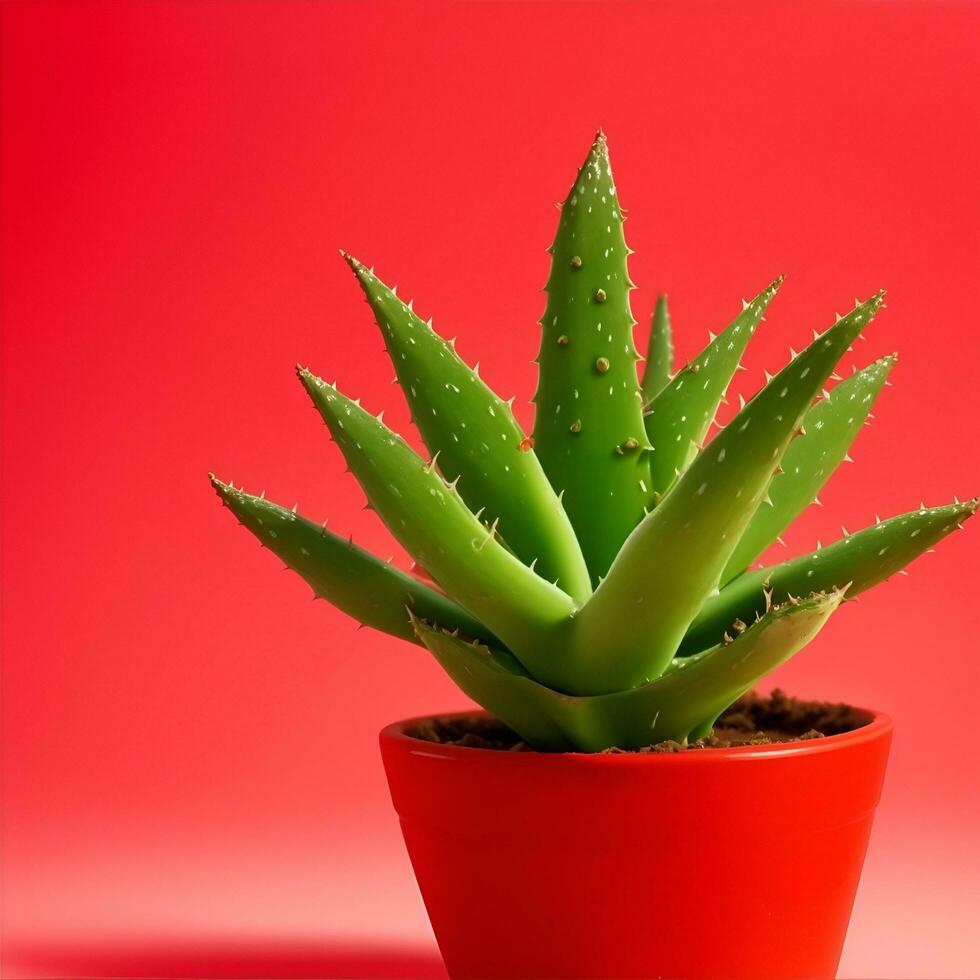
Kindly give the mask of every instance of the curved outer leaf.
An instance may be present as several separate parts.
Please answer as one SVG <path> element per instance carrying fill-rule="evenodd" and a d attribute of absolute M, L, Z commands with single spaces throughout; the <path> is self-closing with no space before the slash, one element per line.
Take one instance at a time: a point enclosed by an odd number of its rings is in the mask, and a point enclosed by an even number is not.
<path fill-rule="evenodd" d="M 456 601 L 487 626 L 537 677 L 536 666 L 554 650 L 552 641 L 574 608 L 571 598 L 539 577 L 496 540 L 492 528 L 486 528 L 467 508 L 453 487 L 445 482 L 431 464 L 424 463 L 401 437 L 334 388 L 304 369 L 299 375 L 371 504 L 399 542 Z"/>
<path fill-rule="evenodd" d="M 572 751 L 575 746 L 552 717 L 551 707 L 554 699 L 565 697 L 538 683 L 522 672 L 509 669 L 497 656 L 495 651 L 480 643 L 468 643 L 413 616 L 412 621 L 421 643 L 426 646 L 453 681 L 468 696 L 515 731 L 528 744 L 538 749 L 556 751 Z"/>
<path fill-rule="evenodd" d="M 805 434 L 791 443 L 782 460 L 781 469 L 771 480 L 764 505 L 759 507 L 742 536 L 721 577 L 722 584 L 726 584 L 748 567 L 814 499 L 840 463 L 846 458 L 849 448 L 858 434 L 897 359 L 893 354 L 874 363 L 837 385 L 830 394 L 810 409 L 803 422 Z"/>
<path fill-rule="evenodd" d="M 671 321 L 666 294 L 660 294 L 658 298 L 653 312 L 646 359 L 641 386 L 644 405 L 649 404 L 670 382 L 673 371 L 673 363 L 674 351 L 672 337 Z"/>
<path fill-rule="evenodd" d="M 345 256 L 362 286 L 386 342 L 386 347 L 418 428 L 431 454 L 439 453 L 439 468 L 448 481 L 459 479 L 458 491 L 471 510 L 484 509 L 483 518 L 489 523 L 499 519 L 498 534 L 527 566 L 536 561 L 535 570 L 544 578 L 557 584 L 580 603 L 592 593 L 588 571 L 569 519 L 510 408 L 457 355 L 454 345 L 438 335 L 368 269 L 351 256 Z"/>
<path fill-rule="evenodd" d="M 406 607 L 427 620 L 485 642 L 499 643 L 490 631 L 453 601 L 343 538 L 283 507 L 218 480 L 213 474 L 209 477 L 220 498 L 245 527 L 312 587 L 316 597 L 324 599 L 363 624 L 412 642 L 420 642 L 410 622 Z"/>
<path fill-rule="evenodd" d="M 914 511 L 871 526 L 813 552 L 778 565 L 741 575 L 719 593 L 707 601 L 685 636 L 679 651 L 681 655 L 694 653 L 716 643 L 737 618 L 747 624 L 766 607 L 766 584 L 774 601 L 781 602 L 789 595 L 836 588 L 849 583 L 848 596 L 853 597 L 891 576 L 955 529 L 976 512 L 978 501 L 974 501 Z"/>
<path fill-rule="evenodd" d="M 765 311 L 783 281 L 781 276 L 745 306 L 738 317 L 696 357 L 680 370 L 649 406 L 644 418 L 647 435 L 652 449 L 650 456 L 651 488 L 658 494 L 664 495 L 680 473 L 686 469 L 697 455 L 726 390 L 739 364 L 746 347 Z"/>
<path fill-rule="evenodd" d="M 713 590 L 738 540 L 761 501 L 772 474 L 817 392 L 848 347 L 881 304 L 881 293 L 836 323 L 768 383 L 699 455 L 659 505 L 641 523 L 627 541 L 604 581 L 574 618 L 564 663 L 565 689 L 577 694 L 602 693 L 640 685 L 661 674 L 676 652 L 688 628 Z"/>
<path fill-rule="evenodd" d="M 645 451 L 647 447 L 632 331 L 635 322 L 629 304 L 628 251 L 622 231 L 623 220 L 610 168 L 605 138 L 600 132 L 562 207 L 546 291 L 548 296 L 542 327 L 534 436 L 535 450 L 552 485 L 562 498 L 594 582 L 606 572 L 624 540 L 639 521 L 650 498 Z"/>
<path fill-rule="evenodd" d="M 613 747 L 635 749 L 671 738 L 684 743 L 695 730 L 701 729 L 752 686 L 809 642 L 839 605 L 843 593 L 834 592 L 773 608 L 762 620 L 731 641 L 682 662 L 653 682 L 630 690 L 591 697 L 571 697 L 556 692 L 524 676 L 508 671 L 485 646 L 465 643 L 412 617 L 420 638 L 463 691 L 519 734 L 530 745 L 538 749 L 594 752 Z"/>

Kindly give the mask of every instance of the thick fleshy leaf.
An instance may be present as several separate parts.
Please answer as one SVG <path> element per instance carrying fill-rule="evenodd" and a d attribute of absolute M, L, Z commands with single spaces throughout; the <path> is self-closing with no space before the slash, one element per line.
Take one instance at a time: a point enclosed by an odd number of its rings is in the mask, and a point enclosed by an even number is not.
<path fill-rule="evenodd" d="M 360 623 L 415 643 L 419 642 L 416 631 L 412 628 L 406 608 L 410 608 L 419 616 L 442 627 L 491 643 L 499 643 L 490 631 L 450 599 L 322 526 L 313 523 L 291 510 L 212 477 L 211 482 L 223 502 L 246 528 L 267 548 L 279 557 L 311 586 L 317 598 L 325 599 Z"/>
<path fill-rule="evenodd" d="M 673 360 L 674 354 L 671 321 L 666 294 L 661 294 L 655 304 L 641 386 L 644 404 L 648 405 L 669 383 L 673 372 Z"/>
<path fill-rule="evenodd" d="M 497 540 L 492 527 L 487 529 L 468 509 L 453 486 L 445 482 L 432 463 L 424 463 L 402 438 L 337 390 L 304 369 L 299 375 L 352 471 L 366 493 L 369 502 L 400 543 L 449 595 L 495 634 L 533 673 L 539 660 L 551 659 L 553 640 L 575 607 L 569 596 L 534 573 Z"/>
<path fill-rule="evenodd" d="M 840 383 L 808 412 L 803 423 L 804 434 L 791 443 L 782 460 L 780 470 L 772 477 L 764 504 L 759 507 L 742 536 L 721 578 L 722 585 L 728 582 L 748 567 L 814 499 L 840 463 L 847 457 L 849 449 L 868 416 L 897 359 L 893 354 L 874 363 Z"/>
<path fill-rule="evenodd" d="M 644 419 L 647 434 L 652 450 L 650 457 L 651 488 L 659 495 L 665 494 L 680 473 L 686 469 L 697 455 L 750 339 L 782 282 L 780 277 L 745 306 L 739 316 L 696 357 L 687 364 L 649 404 Z"/>
<path fill-rule="evenodd" d="M 478 643 L 469 644 L 413 618 L 418 634 L 449 675 L 466 694 L 518 733 L 529 745 L 544 750 L 597 752 L 611 747 L 634 749 L 669 739 L 685 742 L 694 731 L 705 727 L 742 694 L 809 642 L 839 605 L 843 594 L 835 592 L 773 607 L 759 622 L 730 641 L 678 664 L 655 681 L 630 690 L 591 697 L 574 697 L 559 693 L 505 667 L 488 648 Z"/>
<path fill-rule="evenodd" d="M 547 302 L 542 327 L 534 436 L 535 450 L 553 487 L 561 495 L 594 583 L 606 572 L 621 545 L 643 515 L 650 498 L 644 427 L 629 292 L 633 287 L 627 272 L 628 249 L 623 234 L 623 219 L 612 176 L 605 138 L 600 132 L 562 207 L 547 286 Z"/>
<path fill-rule="evenodd" d="M 923 508 L 876 524 L 843 538 L 835 543 L 781 564 L 743 574 L 707 601 L 685 636 L 679 653 L 692 654 L 715 644 L 737 619 L 748 624 L 765 609 L 768 601 L 781 602 L 788 596 L 841 587 L 850 583 L 847 597 L 853 597 L 890 577 L 957 528 L 977 511 L 978 501 L 974 500 L 935 508 Z"/>
<path fill-rule="evenodd" d="M 440 337 L 364 265 L 350 256 L 345 256 L 360 282 L 383 335 L 397 378 L 410 406 L 413 418 L 431 454 L 438 454 L 439 469 L 448 481 L 457 481 L 459 494 L 472 511 L 482 509 L 485 522 L 498 521 L 497 534 L 526 565 L 534 565 L 536 572 L 582 603 L 592 593 L 589 575 L 571 524 L 528 439 L 515 419 L 509 404 L 496 395 L 456 353 L 455 344 Z"/>
<path fill-rule="evenodd" d="M 665 497 L 630 536 L 603 582 L 573 620 L 564 661 L 565 689 L 574 694 L 604 693 L 642 684 L 660 675 L 675 654 L 685 633 L 718 583 L 720 576 L 744 530 L 762 499 L 771 477 L 814 398 L 840 358 L 880 305 L 881 294 L 844 317 L 800 354 L 759 392 L 698 456 Z"/>

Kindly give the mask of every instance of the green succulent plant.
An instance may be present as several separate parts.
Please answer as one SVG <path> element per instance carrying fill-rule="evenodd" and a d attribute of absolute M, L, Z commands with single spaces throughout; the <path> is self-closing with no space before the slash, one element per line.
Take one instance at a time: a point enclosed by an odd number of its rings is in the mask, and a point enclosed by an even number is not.
<path fill-rule="evenodd" d="M 298 375 L 376 513 L 437 588 L 396 568 L 291 510 L 211 477 L 219 496 L 245 526 L 326 599 L 364 624 L 425 646 L 462 690 L 538 749 L 592 751 L 703 736 L 725 708 L 814 637 L 842 601 L 886 579 L 974 514 L 978 501 L 919 509 L 873 526 L 783 564 L 751 571 L 749 566 L 816 496 L 850 448 L 896 361 L 887 356 L 825 390 L 838 362 L 882 306 L 882 292 L 855 306 L 791 359 L 710 441 L 707 434 L 745 350 L 782 280 L 764 288 L 700 354 L 675 372 L 667 298 L 657 300 L 644 372 L 638 374 L 622 214 L 603 136 L 600 131 L 563 205 L 554 243 L 542 327 L 534 436 L 526 436 L 510 408 L 444 340 L 366 266 L 345 255 L 373 311 L 415 423 L 432 457 L 426 461 L 377 417 L 303 367 Z"/>

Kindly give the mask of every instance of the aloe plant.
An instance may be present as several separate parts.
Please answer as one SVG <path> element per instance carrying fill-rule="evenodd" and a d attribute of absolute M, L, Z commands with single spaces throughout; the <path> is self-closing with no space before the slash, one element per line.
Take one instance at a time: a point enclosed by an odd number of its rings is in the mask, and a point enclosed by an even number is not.
<path fill-rule="evenodd" d="M 879 292 L 830 325 L 759 390 L 712 439 L 708 433 L 749 342 L 783 282 L 778 278 L 747 303 L 701 353 L 675 372 L 667 297 L 656 301 L 645 367 L 638 372 L 623 219 L 604 136 L 599 132 L 561 208 L 541 329 L 534 435 L 525 434 L 510 408 L 440 335 L 361 262 L 344 255 L 364 292 L 430 458 L 424 459 L 382 421 L 304 367 L 298 375 L 373 509 L 434 585 L 408 574 L 292 511 L 210 476 L 217 493 L 245 527 L 327 600 L 362 623 L 426 647 L 462 690 L 538 749 L 590 751 L 699 737 L 728 705 L 811 640 L 841 603 L 900 570 L 975 513 L 978 500 L 910 511 L 776 566 L 748 569 L 818 493 L 847 454 L 897 361 L 892 354 L 840 381 L 834 368 L 883 305 Z"/>

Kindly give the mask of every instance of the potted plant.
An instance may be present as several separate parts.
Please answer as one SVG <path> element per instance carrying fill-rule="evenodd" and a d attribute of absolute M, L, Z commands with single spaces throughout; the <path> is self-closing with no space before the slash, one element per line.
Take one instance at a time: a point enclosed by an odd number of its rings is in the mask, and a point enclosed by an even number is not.
<path fill-rule="evenodd" d="M 461 689 L 488 712 L 401 722 L 382 731 L 381 748 L 395 807 L 440 948 L 453 977 L 825 977 L 835 973 L 886 764 L 891 725 L 881 713 L 754 699 L 722 713 L 814 636 L 842 602 L 897 572 L 976 512 L 977 501 L 913 510 L 773 567 L 747 570 L 819 491 L 847 453 L 895 362 L 894 354 L 839 380 L 834 367 L 883 304 L 880 292 L 819 333 L 709 440 L 708 431 L 751 336 L 783 280 L 768 285 L 699 355 L 674 373 L 667 299 L 657 301 L 646 365 L 638 378 L 623 220 L 601 131 L 561 209 L 543 315 L 534 437 L 524 433 L 506 403 L 368 267 L 345 255 L 365 293 L 431 459 L 423 460 L 381 420 L 303 367 L 298 375 L 374 509 L 425 575 L 409 575 L 290 510 L 211 477 L 219 496 L 247 528 L 328 600 L 364 624 L 427 647 Z"/>

